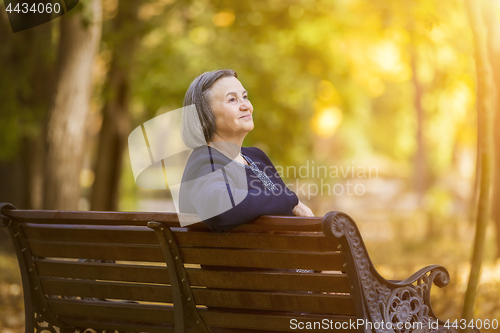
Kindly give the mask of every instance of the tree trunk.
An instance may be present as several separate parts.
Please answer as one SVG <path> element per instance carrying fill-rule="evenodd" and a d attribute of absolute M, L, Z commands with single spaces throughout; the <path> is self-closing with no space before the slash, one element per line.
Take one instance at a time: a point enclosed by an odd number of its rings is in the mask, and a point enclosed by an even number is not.
<path fill-rule="evenodd" d="M 10 202 L 20 208 L 41 208 L 41 189 L 43 178 L 43 135 L 46 122 L 46 117 L 51 104 L 54 58 L 54 46 L 52 40 L 52 21 L 36 28 L 23 31 L 13 34 L 5 19 L 6 15 L 0 15 L 0 35 L 4 36 L 0 58 L 0 66 L 3 70 L 4 75 L 0 80 L 0 108 L 3 120 L 7 121 L 3 126 L 1 135 L 5 137 L 11 131 L 16 133 L 15 138 L 0 148 L 0 168 L 7 170 L 14 168 L 11 172 L 3 172 L 6 186 L 0 186 L 0 201 Z"/>
<path fill-rule="evenodd" d="M 105 104 L 103 108 L 103 120 L 100 134 L 95 173 L 95 181 L 92 188 L 91 209 L 104 211 L 117 210 L 118 206 L 119 183 L 123 161 L 123 154 L 126 147 L 127 138 L 131 128 L 129 116 L 129 97 L 131 64 L 137 41 L 138 9 L 140 1 L 120 1 L 112 35 L 115 45 L 112 56 L 112 60 L 105 88 L 104 87 Z"/>
<path fill-rule="evenodd" d="M 44 191 L 44 209 L 78 210 L 80 195 L 79 174 L 82 166 L 85 145 L 86 121 L 89 110 L 92 80 L 92 69 L 95 55 L 97 51 L 101 35 L 102 19 L 101 0 L 91 0 L 84 5 L 90 7 L 85 10 L 77 11 L 78 7 L 61 18 L 60 41 L 59 48 L 58 77 L 55 89 L 54 100 L 47 128 L 47 148 Z"/>
<path fill-rule="evenodd" d="M 500 129 L 500 102 L 500 64 L 497 59 L 500 59 L 500 23 L 498 18 L 496 15 L 500 9 L 500 4 L 497 2 L 491 2 L 490 6 L 496 6 L 496 8 L 489 8 L 485 12 L 488 29 L 489 45 L 489 53 L 493 71 L 495 86 L 495 95 L 494 122 L 496 130 L 494 135 L 495 165 L 495 177 L 493 185 L 493 202 L 498 204 L 492 206 L 492 219 L 493 219 L 496 231 L 496 257 L 500 259 L 500 205 L 497 203 L 500 203 Z"/>
<path fill-rule="evenodd" d="M 416 140 L 417 142 L 417 150 L 415 156 L 415 186 L 418 196 L 419 205 L 421 205 L 427 186 L 426 158 L 425 151 L 425 145 L 423 133 L 424 125 L 424 111 L 422 105 L 423 88 L 417 76 L 417 48 L 415 35 L 413 36 L 410 48 L 410 59 L 412 71 L 412 82 L 414 89 L 414 107 L 416 112 L 417 124 Z"/>
<path fill-rule="evenodd" d="M 33 51 L 33 53 L 39 53 L 37 58 L 33 60 L 29 60 L 33 67 L 31 75 L 31 81 L 29 84 L 32 91 L 31 100 L 27 103 L 31 114 L 35 116 L 36 126 L 34 133 L 26 133 L 23 137 L 21 145 L 21 152 L 25 173 L 29 203 L 27 208 L 38 209 L 42 209 L 43 201 L 44 165 L 45 151 L 45 138 L 47 131 L 47 120 L 52 101 L 55 75 L 54 75 L 56 46 L 52 44 L 52 29 L 51 24 L 46 24 L 27 31 L 33 31 L 33 42 L 31 47 L 40 51 Z M 33 120 L 28 119 L 24 119 L 25 126 L 33 122 Z"/>
<path fill-rule="evenodd" d="M 425 112 L 422 105 L 422 100 L 424 89 L 418 77 L 418 60 L 417 35 L 413 21 L 410 21 L 409 28 L 411 40 L 409 48 L 410 64 L 412 72 L 412 82 L 414 93 L 413 99 L 417 125 L 416 137 L 417 149 L 414 158 L 414 187 L 417 193 L 418 202 L 418 206 L 421 210 L 423 207 L 423 199 L 429 184 L 426 154 L 426 148 L 424 136 L 425 120 Z M 430 239 L 434 237 L 435 231 L 435 218 L 426 210 L 427 220 L 425 227 L 426 239 Z"/>
<path fill-rule="evenodd" d="M 494 90 L 492 71 L 488 55 L 487 38 L 487 32 L 482 18 L 481 11 L 482 1 L 474 0 L 466 0 L 465 2 L 475 45 L 475 57 L 477 81 L 477 96 L 478 120 L 479 124 L 478 133 L 478 137 L 481 137 L 481 173 L 476 224 L 476 230 L 472 257 L 471 262 L 471 269 L 462 312 L 462 318 L 468 322 L 473 319 L 473 312 L 484 252 L 486 231 L 487 225 L 490 215 L 491 204 L 490 191 L 493 175 L 493 124 Z"/>
<path fill-rule="evenodd" d="M 409 31 L 410 41 L 408 50 L 412 74 L 413 96 L 413 104 L 417 121 L 416 136 L 417 149 L 413 158 L 414 162 L 414 172 L 413 185 L 417 193 L 418 199 L 418 207 L 422 208 L 423 199 L 428 185 L 425 140 L 424 138 L 425 116 L 422 104 L 422 98 L 424 90 L 422 85 L 418 77 L 418 34 L 416 30 L 415 23 L 413 18 L 416 10 L 413 3 L 404 3 L 406 13 L 410 18 L 407 23 L 407 30 Z M 432 233 L 432 223 L 428 222 L 427 233 Z"/>
<path fill-rule="evenodd" d="M 469 221 L 471 226 L 473 225 L 477 218 L 478 199 L 479 197 L 481 178 L 481 149 L 482 145 L 480 136 L 478 136 L 476 146 L 476 157 L 475 172 L 473 189 L 471 198 L 470 199 L 470 206 L 469 215 L 470 213 Z M 480 127 L 479 120 L 480 122 L 479 116 L 477 119 L 477 125 L 478 133 Z"/>

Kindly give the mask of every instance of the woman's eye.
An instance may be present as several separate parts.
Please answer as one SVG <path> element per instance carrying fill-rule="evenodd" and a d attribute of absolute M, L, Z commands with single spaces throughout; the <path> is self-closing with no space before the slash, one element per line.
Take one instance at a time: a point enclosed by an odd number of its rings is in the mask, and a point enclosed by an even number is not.
<path fill-rule="evenodd" d="M 231 97 L 229 101 L 232 102 L 236 100 L 234 97 L 232 99 Z"/>
<path fill-rule="evenodd" d="M 246 95 L 245 94 L 244 99 L 248 99 L 248 96 Z"/>

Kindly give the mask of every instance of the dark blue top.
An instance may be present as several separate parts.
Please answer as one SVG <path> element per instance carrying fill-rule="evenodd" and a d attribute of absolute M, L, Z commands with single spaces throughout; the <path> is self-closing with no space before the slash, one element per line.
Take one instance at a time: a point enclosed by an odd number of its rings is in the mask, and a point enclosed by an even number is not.
<path fill-rule="evenodd" d="M 263 184 L 266 177 L 258 177 L 254 171 L 247 165 L 243 173 L 242 164 L 236 167 L 234 161 L 230 159 L 212 147 L 204 146 L 194 149 L 189 158 L 184 171 L 179 196 L 179 209 L 181 213 L 197 213 L 202 221 L 214 231 L 222 232 L 227 231 L 252 220 L 262 215 L 282 215 L 293 216 L 292 210 L 298 203 L 298 197 L 290 190 L 286 186 L 268 157 L 262 150 L 254 147 L 241 147 L 241 153 L 249 158 L 269 179 L 275 186 Z M 220 214 L 214 216 L 213 211 L 220 211 Z"/>

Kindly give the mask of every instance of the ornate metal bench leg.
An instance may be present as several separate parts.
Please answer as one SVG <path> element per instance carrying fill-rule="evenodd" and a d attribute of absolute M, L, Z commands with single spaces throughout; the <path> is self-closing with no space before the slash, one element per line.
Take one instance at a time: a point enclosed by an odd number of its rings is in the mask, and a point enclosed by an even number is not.
<path fill-rule="evenodd" d="M 74 331 L 62 329 L 59 329 L 59 327 L 46 320 L 46 318 L 42 315 L 38 313 L 37 312 L 34 316 L 34 331 L 37 333 L 48 333 L 46 332 L 56 333 L 60 332 L 61 333 L 74 333 Z M 33 330 L 29 331 L 30 332 L 33 332 Z M 27 329 L 26 332 L 28 332 L 28 331 Z M 28 328 L 28 326 L 25 327 Z"/>

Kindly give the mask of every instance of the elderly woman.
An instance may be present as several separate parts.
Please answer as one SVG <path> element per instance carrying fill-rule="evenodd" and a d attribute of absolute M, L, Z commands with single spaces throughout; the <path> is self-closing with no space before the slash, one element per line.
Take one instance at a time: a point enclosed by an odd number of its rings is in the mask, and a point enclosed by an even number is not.
<path fill-rule="evenodd" d="M 298 200 L 297 196 L 287 188 L 267 155 L 261 150 L 255 147 L 242 147 L 245 136 L 254 128 L 253 108 L 246 91 L 233 70 L 218 70 L 201 74 L 191 84 L 185 96 L 184 107 L 195 106 L 195 117 L 189 117 L 188 112 L 183 115 L 182 137 L 185 143 L 194 149 L 189 158 L 183 175 L 179 198 L 179 212 L 198 214 L 201 220 L 213 230 L 220 232 L 229 230 L 263 215 L 281 215 L 314 216 L 311 210 Z M 193 144 L 195 137 L 201 137 L 202 144 Z"/>

